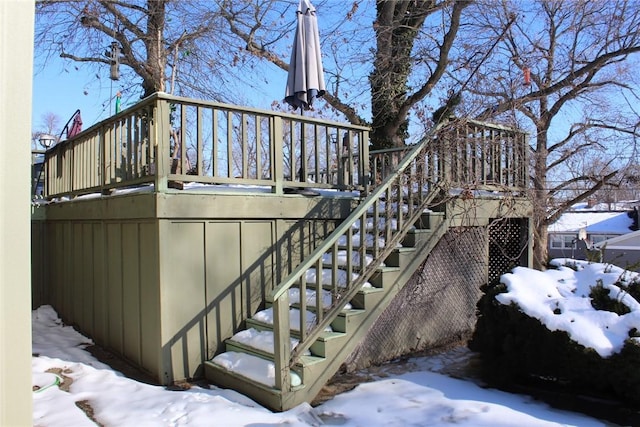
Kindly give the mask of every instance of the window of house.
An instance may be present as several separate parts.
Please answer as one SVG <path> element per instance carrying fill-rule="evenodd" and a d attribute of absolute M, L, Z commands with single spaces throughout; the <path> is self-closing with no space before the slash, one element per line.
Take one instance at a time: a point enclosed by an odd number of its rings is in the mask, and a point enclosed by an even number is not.
<path fill-rule="evenodd" d="M 551 248 L 556 249 L 572 249 L 574 246 L 574 240 L 578 237 L 575 235 L 552 235 L 550 241 L 551 239 Z"/>

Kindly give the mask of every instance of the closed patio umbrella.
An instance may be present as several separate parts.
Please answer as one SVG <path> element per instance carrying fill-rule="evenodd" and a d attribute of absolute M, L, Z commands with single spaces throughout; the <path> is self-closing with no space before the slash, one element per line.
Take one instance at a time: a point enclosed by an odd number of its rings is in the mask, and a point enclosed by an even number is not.
<path fill-rule="evenodd" d="M 325 91 L 324 73 L 322 63 L 316 11 L 309 0 L 300 0 L 297 12 L 297 25 L 289 67 L 285 96 L 285 101 L 295 109 L 308 110 L 312 107 L 313 99 L 324 95 Z"/>

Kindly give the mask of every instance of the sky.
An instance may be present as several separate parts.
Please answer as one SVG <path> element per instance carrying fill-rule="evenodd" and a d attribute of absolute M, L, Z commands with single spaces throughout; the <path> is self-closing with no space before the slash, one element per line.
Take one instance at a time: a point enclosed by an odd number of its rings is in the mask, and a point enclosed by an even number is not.
<path fill-rule="evenodd" d="M 52 306 L 42 306 L 32 312 L 33 340 L 32 376 L 34 405 L 33 422 L 35 426 L 59 427 L 96 426 L 78 406 L 91 407 L 94 419 L 104 426 L 264 426 L 287 425 L 292 427 L 334 425 L 349 427 L 402 426 L 474 426 L 574 426 L 587 427 L 612 425 L 579 413 L 557 410 L 527 396 L 507 393 L 489 388 L 451 366 L 463 365 L 475 355 L 463 347 L 434 356 L 412 358 L 402 363 L 393 363 L 359 372 L 373 379 L 314 408 L 305 403 L 283 413 L 274 413 L 234 391 L 196 386 L 184 391 L 174 391 L 129 379 L 94 358 L 86 349 L 93 341 L 62 323 Z M 607 265 L 562 259 L 553 262 L 560 267 L 545 272 L 519 267 L 501 277 L 508 290 L 498 298 L 504 305 L 514 300 L 528 314 L 537 318 L 550 328 L 566 330 L 573 339 L 594 349 L 604 357 L 620 350 L 629 328 L 640 327 L 640 304 L 626 295 L 620 300 L 631 308 L 631 312 L 623 316 L 598 314 L 583 296 L 598 278 L 615 293 L 620 291 L 613 283 L 622 276 L 629 280 L 638 276 Z M 574 262 L 578 270 L 561 266 L 568 261 Z M 554 314 L 554 308 L 563 306 L 562 315 Z"/>
<path fill-rule="evenodd" d="M 140 89 L 137 85 L 129 90 L 123 86 L 123 81 L 114 81 L 109 78 L 107 67 L 99 73 L 85 64 L 79 64 L 57 57 L 50 57 L 44 66 L 37 57 L 33 72 L 32 122 L 32 131 L 45 130 L 43 116 L 53 113 L 61 119 L 59 125 L 61 129 L 79 108 L 83 122 L 83 130 L 115 114 L 115 102 L 117 91 L 123 91 L 121 110 L 131 106 L 138 100 Z M 269 84 L 260 86 L 261 90 L 251 90 L 247 96 L 251 96 L 246 106 L 268 110 L 274 101 L 283 101 L 287 75 L 284 71 L 267 66 L 261 68 L 261 73 L 268 73 Z"/>
<path fill-rule="evenodd" d="M 58 58 L 51 58 L 45 67 L 35 67 L 33 78 L 32 127 L 34 131 L 44 129 L 43 122 L 43 116 L 54 112 L 60 119 L 59 127 L 62 128 L 75 112 L 80 108 L 83 121 L 83 130 L 115 114 L 115 95 L 121 88 L 119 81 L 113 81 L 106 76 L 98 76 L 86 69 Z M 252 92 L 252 103 L 251 107 L 267 109 L 274 100 L 281 101 L 284 97 L 286 78 L 286 72 L 275 73 L 270 77 L 273 81 L 282 83 L 271 85 L 269 91 L 264 93 Z M 122 110 L 130 106 L 136 101 L 123 98 Z"/>
<path fill-rule="evenodd" d="M 109 106 L 110 101 L 118 89 L 117 82 L 113 85 L 111 79 L 98 79 L 82 69 L 76 69 L 74 65 L 66 65 L 60 58 L 52 58 L 45 69 L 34 69 L 33 86 L 32 119 L 32 128 L 35 130 L 43 128 L 42 123 L 42 117 L 47 114 L 52 113 L 56 114 L 61 120 L 60 126 L 61 128 L 77 109 L 81 110 L 84 129 L 108 117 L 115 108 L 115 101 Z"/>

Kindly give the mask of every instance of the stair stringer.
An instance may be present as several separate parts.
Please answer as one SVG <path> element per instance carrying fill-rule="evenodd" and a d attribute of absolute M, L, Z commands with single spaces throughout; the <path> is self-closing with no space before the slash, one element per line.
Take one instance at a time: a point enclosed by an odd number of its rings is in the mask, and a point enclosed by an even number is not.
<path fill-rule="evenodd" d="M 450 228 L 449 222 L 446 218 L 434 229 L 432 234 L 419 245 L 415 247 L 414 255 L 407 266 L 401 266 L 400 272 L 395 278 L 391 284 L 383 284 L 384 293 L 378 303 L 371 307 L 367 307 L 355 326 L 350 328 L 347 338 L 337 353 L 328 357 L 321 372 L 311 381 L 305 381 L 304 387 L 291 391 L 289 396 L 283 396 L 282 403 L 284 407 L 280 410 L 287 410 L 305 401 L 309 402 L 315 398 L 325 384 L 329 381 L 364 338 L 369 329 L 427 258 L 440 240 Z"/>

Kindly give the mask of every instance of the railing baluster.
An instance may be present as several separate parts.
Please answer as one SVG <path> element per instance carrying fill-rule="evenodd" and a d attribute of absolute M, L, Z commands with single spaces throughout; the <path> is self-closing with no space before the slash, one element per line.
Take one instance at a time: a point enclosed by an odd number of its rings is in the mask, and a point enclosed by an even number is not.
<path fill-rule="evenodd" d="M 307 287 L 307 280 L 308 269 L 301 278 L 300 283 L 299 294 L 299 320 L 300 336 L 300 340 L 303 341 L 306 339 L 307 333 L 306 317 L 307 309 L 306 293 Z"/>
<path fill-rule="evenodd" d="M 228 178 L 232 178 L 234 176 L 232 168 L 233 160 L 232 144 L 233 138 L 233 115 L 232 111 L 227 111 L 227 138 L 226 142 L 227 148 L 227 160 L 226 158 L 227 165 L 227 169 L 226 173 Z"/>
<path fill-rule="evenodd" d="M 196 151 L 197 153 L 195 169 L 197 170 L 193 171 L 198 175 L 203 175 L 203 159 L 204 155 L 203 138 L 203 112 L 201 106 L 196 106 Z"/>
<path fill-rule="evenodd" d="M 219 121 L 218 116 L 219 112 L 217 108 L 212 108 L 212 136 L 211 159 L 212 177 L 217 177 L 219 174 L 219 163 L 218 159 L 219 141 L 218 143 L 219 135 Z"/>
<path fill-rule="evenodd" d="M 248 155 L 249 145 L 247 129 L 247 116 L 244 112 L 240 115 L 241 125 L 240 123 L 241 133 L 241 172 L 241 177 L 245 179 L 249 177 L 248 174 Z"/>
<path fill-rule="evenodd" d="M 323 291 L 323 268 L 322 259 L 320 258 L 316 263 L 315 267 L 316 271 L 315 294 L 316 318 L 316 324 L 322 321 L 324 317 Z"/>
<path fill-rule="evenodd" d="M 255 179 L 263 179 L 264 175 L 262 171 L 262 145 L 261 147 L 262 137 L 261 126 L 263 118 L 262 116 L 255 116 L 255 158 L 256 156 L 255 163 L 256 163 L 255 170 Z"/>

